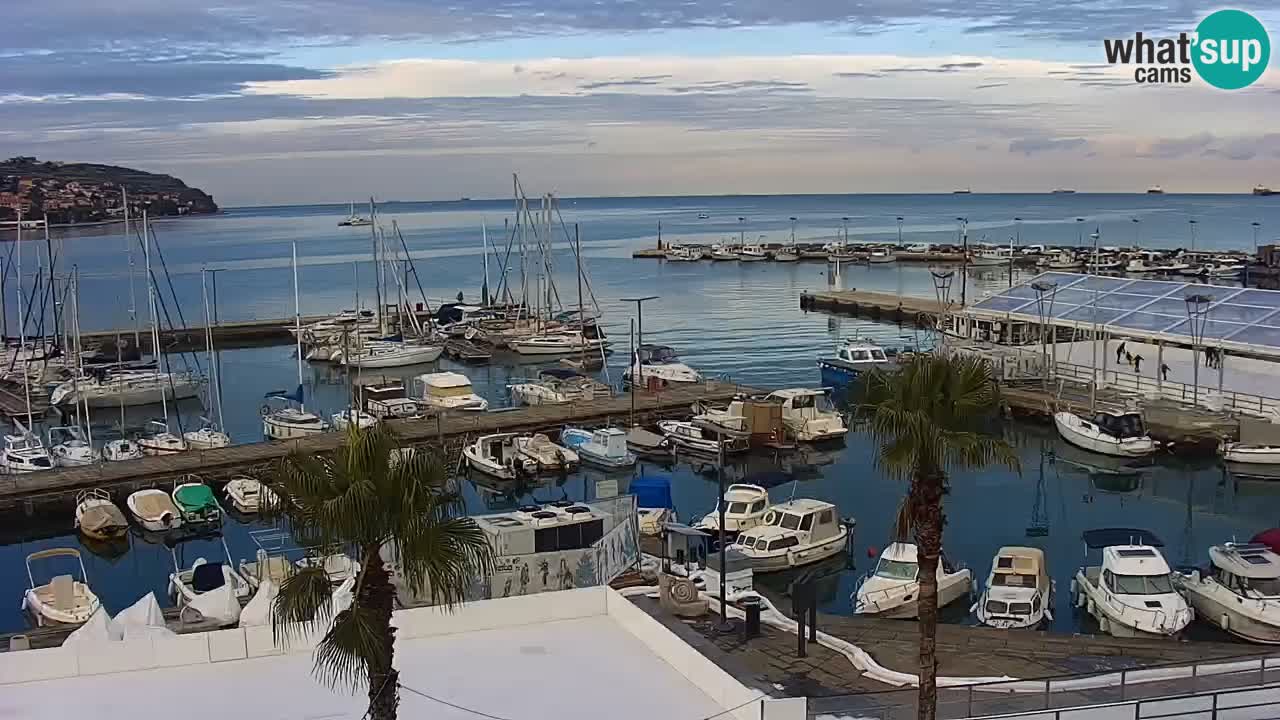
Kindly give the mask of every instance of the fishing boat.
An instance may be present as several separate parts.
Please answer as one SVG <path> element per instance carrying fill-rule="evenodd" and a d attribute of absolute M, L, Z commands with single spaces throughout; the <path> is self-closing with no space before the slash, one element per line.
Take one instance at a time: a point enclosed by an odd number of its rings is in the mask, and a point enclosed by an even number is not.
<path fill-rule="evenodd" d="M 1280 446 L 1257 444 L 1249 444 L 1234 442 L 1221 443 L 1219 451 L 1226 463 L 1249 465 L 1280 465 Z"/>
<path fill-rule="evenodd" d="M 1072 270 L 1084 268 L 1084 261 L 1076 257 L 1073 253 L 1066 251 L 1059 251 L 1057 254 L 1051 257 L 1045 262 L 1044 267 L 1050 270 Z"/>
<path fill-rule="evenodd" d="M 75 524 L 80 533 L 91 540 L 108 541 L 118 539 L 128 532 L 128 523 L 124 515 L 112 500 L 108 492 L 100 488 L 81 491 L 76 495 Z"/>
<path fill-rule="evenodd" d="M 1014 255 L 1012 248 L 994 247 L 986 247 L 972 254 L 968 261 L 969 268 L 997 267 L 1008 267 Z"/>
<path fill-rule="evenodd" d="M 1088 550 L 1101 550 L 1101 565 L 1082 566 L 1076 573 L 1071 586 L 1075 606 L 1084 609 L 1097 620 L 1101 631 L 1119 637 L 1153 638 L 1178 636 L 1194 617 L 1186 601 L 1174 588 L 1171 570 L 1159 549 L 1164 543 L 1149 531 L 1121 528 L 1087 530 L 1081 535 Z"/>
<path fill-rule="evenodd" d="M 589 336 L 580 330 L 564 330 L 551 334 L 536 335 L 525 339 L 511 341 L 507 345 L 521 355 L 548 356 L 558 356 L 585 353 L 598 353 L 610 344 L 596 328 L 594 336 Z"/>
<path fill-rule="evenodd" d="M 1136 257 L 1128 259 L 1122 271 L 1128 274 L 1146 274 L 1160 272 L 1159 266 L 1149 263 L 1144 257 Z"/>
<path fill-rule="evenodd" d="M 52 469 L 54 465 L 52 459 L 38 437 L 23 428 L 19 422 L 20 435 L 4 435 L 4 446 L 0 451 L 0 469 L 9 474 L 27 473 Z"/>
<path fill-rule="evenodd" d="M 811 499 L 796 499 L 770 507 L 761 525 L 739 532 L 732 547 L 744 556 L 753 573 L 764 573 L 786 570 L 816 563 L 844 552 L 850 530 L 836 515 L 836 508 L 832 503 Z M 717 561 L 709 558 L 707 566 L 717 566 Z"/>
<path fill-rule="evenodd" d="M 537 469 L 545 471 L 559 471 L 570 470 L 578 466 L 580 459 L 575 451 L 551 441 L 545 434 L 539 433 L 532 435 L 518 435 L 513 439 L 513 444 L 518 454 L 523 457 L 536 463 Z"/>
<path fill-rule="evenodd" d="M 635 466 L 638 457 L 628 449 L 627 433 L 617 428 L 606 428 L 591 430 L 565 426 L 560 435 L 561 443 L 576 452 L 583 462 L 607 469 L 619 469 Z"/>
<path fill-rule="evenodd" d="M 173 504 L 177 508 L 184 526 L 201 526 L 222 525 L 222 511 L 217 503 L 212 490 L 198 476 L 188 475 L 182 483 L 176 484 L 171 494 Z"/>
<path fill-rule="evenodd" d="M 238 475 L 229 480 L 224 488 L 224 493 L 234 509 L 243 514 L 256 514 L 260 512 L 264 501 L 272 500 L 275 496 L 256 479 L 242 475 Z"/>
<path fill-rule="evenodd" d="M 438 411 L 455 411 L 482 412 L 488 409 L 489 405 L 488 401 L 474 392 L 471 382 L 467 376 L 451 371 L 418 375 L 413 380 L 415 396 L 414 400 L 422 407 Z"/>
<path fill-rule="evenodd" d="M 189 568 L 182 568 L 178 561 L 176 550 L 172 551 L 174 569 L 169 578 L 169 592 L 181 611 L 190 608 L 199 613 L 200 617 L 222 626 L 235 625 L 239 619 L 242 601 L 247 599 L 252 592 L 249 583 L 233 566 L 224 538 L 222 542 L 225 561 L 210 561 L 202 557 L 196 558 Z"/>
<path fill-rule="evenodd" d="M 1141 457 L 1153 454 L 1157 444 L 1147 435 L 1141 414 L 1137 412 L 1115 412 L 1099 410 L 1090 422 L 1071 412 L 1061 411 L 1054 414 L 1055 425 L 1061 437 L 1074 446 L 1097 453 L 1118 457 Z"/>
<path fill-rule="evenodd" d="M 629 384 L 633 382 L 642 387 L 648 387 L 648 382 L 655 381 L 660 384 L 694 383 L 702 381 L 701 375 L 686 364 L 681 362 L 672 348 L 664 345 L 642 344 L 637 348 L 630 367 L 624 374 L 624 381 Z"/>
<path fill-rule="evenodd" d="M 738 250 L 737 259 L 741 262 L 756 262 L 763 261 L 768 259 L 768 254 L 764 246 L 757 244 L 745 245 Z"/>
<path fill-rule="evenodd" d="M 161 456 L 177 454 L 190 449 L 185 439 L 171 432 L 166 421 L 156 419 L 150 421 L 146 424 L 144 433 L 137 439 L 137 443 L 145 455 Z"/>
<path fill-rule="evenodd" d="M 720 507 L 724 506 L 725 521 L 724 526 L 726 537 L 731 540 L 737 537 L 739 533 L 762 525 L 770 506 L 770 499 L 766 489 L 757 485 L 736 483 L 728 486 L 723 496 L 712 511 L 705 515 L 692 526 L 717 536 L 720 529 Z"/>
<path fill-rule="evenodd" d="M 1176 572 L 1172 575 L 1173 585 L 1186 598 L 1199 618 L 1246 641 L 1265 644 L 1280 644 L 1280 558 L 1266 544 L 1238 544 L 1229 542 L 1209 548 L 1210 566 L 1203 570 L 1197 568 Z"/>
<path fill-rule="evenodd" d="M 781 403 L 783 422 L 794 438 L 801 442 L 819 442 L 841 438 L 849 431 L 843 417 L 834 407 L 831 402 L 828 389 L 795 388 L 775 391 L 769 394 L 767 398 Z"/>
<path fill-rule="evenodd" d="M 861 579 L 853 597 L 854 613 L 887 618 L 913 619 L 919 616 L 918 600 L 920 594 L 918 549 L 914 543 L 895 542 L 888 545 L 882 552 L 874 570 Z M 972 588 L 972 573 L 968 568 L 951 566 L 945 555 L 939 558 L 937 568 L 937 607 L 941 608 L 969 595 Z"/>
<path fill-rule="evenodd" d="M 732 246 L 717 244 L 711 246 L 711 253 L 710 258 L 713 262 L 732 261 L 738 260 L 738 250 Z"/>
<path fill-rule="evenodd" d="M 885 250 L 878 249 L 871 252 L 867 258 L 867 262 L 871 264 L 887 264 L 897 262 L 897 257 L 895 253 Z"/>
<path fill-rule="evenodd" d="M 657 458 L 670 458 L 673 449 L 670 441 L 665 437 L 638 426 L 633 426 L 627 430 L 627 447 L 640 457 Z"/>
<path fill-rule="evenodd" d="M 26 562 L 30 586 L 24 593 L 23 608 L 32 615 L 38 626 L 59 625 L 76 625 L 85 623 L 100 607 L 99 599 L 87 584 L 87 575 L 80 552 L 73 548 L 52 548 L 27 555 Z M 74 558 L 79 566 L 80 575 L 78 580 L 72 575 L 60 575 L 52 577 L 48 582 L 38 584 L 32 566 L 35 562 L 59 557 Z"/>
<path fill-rule="evenodd" d="M 856 338 L 849 338 L 836 348 L 836 355 L 823 357 L 818 360 L 821 381 L 824 385 L 835 388 L 846 388 L 857 381 L 866 373 L 873 370 L 890 370 L 893 366 L 882 346 Z"/>
<path fill-rule="evenodd" d="M 796 262 L 800 260 L 800 255 L 794 244 L 783 247 L 774 253 L 773 258 L 774 262 L 784 262 L 782 263 Z"/>
<path fill-rule="evenodd" d="M 140 459 L 146 456 L 142 448 L 135 440 L 127 438 L 120 438 L 106 443 L 103 448 L 103 458 L 109 462 L 116 462 Z"/>
<path fill-rule="evenodd" d="M 1029 628 L 1037 627 L 1051 620 L 1054 597 L 1054 585 L 1047 573 L 1044 552 L 1037 548 L 1009 546 L 1000 548 L 993 560 L 984 591 L 972 609 L 981 624 L 1002 629 Z"/>
<path fill-rule="evenodd" d="M 722 452 L 729 454 L 744 452 L 750 448 L 746 438 L 722 436 L 718 438 L 713 432 L 690 422 L 665 420 L 657 422 L 657 427 L 672 445 L 686 450 L 714 455 Z"/>
<path fill-rule="evenodd" d="M 682 246 L 669 246 L 665 252 L 664 257 L 667 261 L 674 262 L 695 262 L 701 260 L 701 252 Z"/>
<path fill-rule="evenodd" d="M 515 442 L 517 435 L 513 433 L 498 433 L 481 436 L 463 449 L 464 458 L 469 468 L 506 481 L 516 479 L 518 475 L 537 472 L 537 461 L 522 455 L 517 448 Z"/>
<path fill-rule="evenodd" d="M 184 432 L 183 437 L 190 449 L 197 450 L 209 450 L 227 447 L 231 445 L 231 440 L 230 436 L 213 425 L 208 418 L 202 418 L 201 427 L 195 430 Z"/>
<path fill-rule="evenodd" d="M 90 444 L 79 426 L 59 426 L 50 428 L 47 432 L 50 456 L 58 467 L 71 467 L 89 465 L 102 460 L 102 454 Z"/>
<path fill-rule="evenodd" d="M 164 532 L 182 527 L 182 520 L 179 510 L 168 493 L 153 487 L 136 491 L 128 496 L 126 503 L 127 509 L 136 522 L 145 530 L 153 532 Z"/>

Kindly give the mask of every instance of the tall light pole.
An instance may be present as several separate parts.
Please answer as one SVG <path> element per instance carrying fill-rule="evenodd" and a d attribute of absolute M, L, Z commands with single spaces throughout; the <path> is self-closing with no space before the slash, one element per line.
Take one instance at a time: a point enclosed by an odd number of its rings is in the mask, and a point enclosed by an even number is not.
<path fill-rule="evenodd" d="M 897 227 L 897 244 L 900 248 L 902 245 L 902 235 L 903 223 L 904 219 L 901 215 L 896 217 Z"/>
<path fill-rule="evenodd" d="M 745 217 L 739 216 L 738 220 L 740 228 L 740 241 L 739 246 L 740 248 L 744 246 L 744 237 L 745 233 L 744 226 Z"/>
<path fill-rule="evenodd" d="M 631 359 L 632 369 L 639 377 L 632 376 L 631 380 L 633 399 L 634 402 L 634 392 L 638 382 L 643 386 L 642 369 L 638 356 L 639 349 L 643 344 L 643 312 L 642 307 L 644 302 L 657 299 L 660 296 L 645 296 L 636 298 L 622 298 L 620 302 L 631 302 L 636 304 L 638 322 L 637 323 L 637 340 L 635 344 L 635 351 Z"/>
<path fill-rule="evenodd" d="M 1251 224 L 1253 235 L 1253 255 L 1245 265 L 1245 272 L 1244 285 L 1247 287 L 1249 283 L 1249 270 L 1250 266 L 1258 261 L 1259 248 L 1258 237 L 1261 223 L 1254 220 Z"/>
<path fill-rule="evenodd" d="M 1134 239 L 1135 237 L 1134 247 L 1140 249 L 1141 245 L 1140 238 L 1140 218 L 1135 217 L 1130 219 L 1134 226 Z"/>
<path fill-rule="evenodd" d="M 1010 248 L 1008 288 L 1011 288 L 1014 275 L 1014 263 L 1015 247 L 1020 247 L 1020 234 L 1022 219 L 1021 217 L 1014 217 L 1015 227 L 1015 235 L 1012 239 L 1012 244 Z"/>
<path fill-rule="evenodd" d="M 1191 219 L 1187 222 L 1189 223 L 1190 231 L 1191 252 L 1194 253 L 1196 245 L 1196 226 L 1199 222 L 1195 219 Z"/>
<path fill-rule="evenodd" d="M 943 271 L 931 270 L 931 275 L 940 312 L 938 322 L 938 328 L 945 338 L 947 317 L 950 304 L 950 296 L 952 283 L 955 275 L 954 271 Z"/>
<path fill-rule="evenodd" d="M 1048 324 L 1053 316 L 1053 304 L 1056 297 L 1057 282 L 1037 281 L 1030 286 L 1036 292 L 1037 306 L 1037 312 L 1040 322 L 1040 339 L 1042 347 L 1042 388 L 1047 391 L 1049 368 L 1047 345 L 1048 345 Z"/>
<path fill-rule="evenodd" d="M 968 254 L 967 217 L 958 217 L 956 218 L 960 225 L 959 232 L 961 241 L 962 257 L 962 270 L 961 305 L 963 308 L 967 303 L 967 286 Z"/>
<path fill-rule="evenodd" d="M 1085 219 L 1081 217 L 1077 217 L 1075 220 L 1077 229 L 1078 240 L 1077 243 L 1077 247 L 1083 246 L 1083 241 L 1082 226 Z"/>
<path fill-rule="evenodd" d="M 1200 363 L 1199 346 L 1203 341 L 1209 307 L 1213 301 L 1213 296 L 1205 294 L 1194 294 L 1184 297 L 1192 342 L 1193 380 L 1193 405 L 1198 404 L 1198 370 Z"/>
<path fill-rule="evenodd" d="M 849 217 L 842 217 L 842 234 L 843 236 L 840 243 L 842 248 L 847 245 L 848 235 L 848 227 Z"/>
<path fill-rule="evenodd" d="M 796 226 L 797 218 L 793 216 L 789 218 L 791 225 L 791 245 L 794 249 L 796 242 Z"/>

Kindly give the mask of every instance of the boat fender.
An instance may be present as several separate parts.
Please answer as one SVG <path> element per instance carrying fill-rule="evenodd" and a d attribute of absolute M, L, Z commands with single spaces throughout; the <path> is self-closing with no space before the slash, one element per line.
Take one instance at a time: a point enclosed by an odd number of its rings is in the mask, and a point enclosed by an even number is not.
<path fill-rule="evenodd" d="M 1110 634 L 1110 622 L 1106 617 L 1102 617 L 1098 619 L 1099 624 L 1099 628 L 1102 633 Z"/>
<path fill-rule="evenodd" d="M 262 417 L 267 417 L 270 413 L 270 409 L 267 404 L 263 404 L 260 409 L 260 413 Z"/>
<path fill-rule="evenodd" d="M 1224 630 L 1229 630 L 1229 616 L 1225 613 L 1223 613 L 1220 618 L 1220 627 Z"/>
<path fill-rule="evenodd" d="M 1074 578 L 1070 582 L 1070 591 L 1073 596 L 1078 596 L 1079 592 L 1077 582 Z"/>
<path fill-rule="evenodd" d="M 1086 603 L 1087 612 L 1090 614 L 1095 614 L 1096 609 L 1094 600 L 1091 598 L 1087 598 Z"/>

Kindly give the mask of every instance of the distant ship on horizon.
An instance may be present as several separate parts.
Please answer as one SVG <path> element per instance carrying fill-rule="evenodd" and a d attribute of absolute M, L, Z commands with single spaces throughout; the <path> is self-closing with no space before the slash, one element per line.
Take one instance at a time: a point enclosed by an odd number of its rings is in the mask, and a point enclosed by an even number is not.
<path fill-rule="evenodd" d="M 952 194 L 971 194 L 971 188 L 966 188 L 962 189 L 957 189 L 952 191 Z"/>
<path fill-rule="evenodd" d="M 1252 189 L 1252 194 L 1256 196 L 1268 196 L 1277 194 L 1277 191 L 1265 186 L 1257 185 Z"/>
<path fill-rule="evenodd" d="M 1159 185 L 1155 185 L 1148 188 L 1146 192 L 1148 194 L 1164 194 L 1163 188 Z"/>
<path fill-rule="evenodd" d="M 1061 188 L 1056 188 L 1051 191 L 1051 194 L 1073 194 L 1077 191 L 1073 189 Z"/>

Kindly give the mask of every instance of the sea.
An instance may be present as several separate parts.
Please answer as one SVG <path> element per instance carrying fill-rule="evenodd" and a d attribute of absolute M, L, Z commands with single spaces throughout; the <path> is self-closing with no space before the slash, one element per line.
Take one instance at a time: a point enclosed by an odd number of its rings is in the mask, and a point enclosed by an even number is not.
<path fill-rule="evenodd" d="M 824 263 L 675 263 L 630 257 L 633 251 L 663 243 L 784 242 L 828 242 L 847 233 L 850 242 L 956 243 L 964 220 L 970 243 L 1092 245 L 1095 231 L 1102 246 L 1249 250 L 1280 235 L 1280 198 L 1233 195 L 1078 195 L 854 195 L 561 198 L 551 219 L 553 303 L 576 309 L 578 298 L 574 237 L 582 244 L 585 306 L 598 308 L 616 350 L 600 377 L 617 386 L 632 337 L 672 346 L 686 362 L 707 374 L 762 388 L 818 386 L 816 359 L 844 339 L 859 334 L 897 347 L 928 347 L 933 339 L 916 328 L 801 311 L 800 293 L 838 287 L 933 297 L 933 280 L 924 264 L 846 265 L 837 275 Z M 1118 473 L 1063 445 L 1050 426 L 1012 421 L 992 427 L 1016 448 L 1020 466 L 953 471 L 946 501 L 945 553 L 952 564 L 970 567 L 980 585 L 998 548 L 1008 544 L 1043 547 L 1058 590 L 1052 628 L 1068 632 L 1093 630 L 1092 621 L 1070 606 L 1069 580 L 1086 557 L 1081 531 L 1102 527 L 1140 527 L 1160 535 L 1171 564 L 1205 564 L 1208 546 L 1280 525 L 1280 482 L 1234 476 L 1211 459 L 1191 463 L 1165 456 L 1141 472 Z M 171 324 L 201 324 L 206 312 L 222 321 L 293 318 L 295 292 L 290 260 L 296 247 L 299 308 L 304 317 L 375 305 L 371 228 L 337 226 L 349 211 L 345 204 L 231 208 L 215 216 L 156 220 L 151 250 L 157 312 Z M 472 477 L 462 481 L 469 513 L 501 512 L 526 503 L 589 499 L 627 488 L 633 474 L 667 474 L 681 520 L 691 521 L 714 508 L 719 479 L 763 485 L 775 500 L 806 497 L 831 501 L 857 523 L 851 554 L 823 568 L 822 610 L 843 615 L 852 612 L 851 594 L 892 535 L 893 520 L 907 488 L 878 467 L 878 446 L 865 434 L 851 433 L 843 444 L 784 455 L 754 454 L 720 468 L 695 459 L 642 466 L 622 476 L 587 470 L 523 485 L 502 485 Z M 388 247 L 403 247 L 413 259 L 413 273 L 387 282 L 395 296 L 402 284 L 412 302 L 478 301 L 487 271 L 491 291 L 506 283 L 519 296 L 520 266 L 512 245 L 513 200 L 384 203 L 377 209 Z M 0 244 L 7 273 L 4 308 L 10 335 L 16 335 L 19 258 L 27 294 L 53 251 L 60 275 L 76 274 L 78 291 L 63 307 L 78 309 L 81 330 L 147 331 L 150 304 L 141 239 L 116 225 L 35 233 L 34 242 Z M 133 538 L 126 548 L 83 548 L 90 584 L 114 613 L 151 591 L 166 605 L 168 573 L 198 556 L 252 558 L 256 526 L 229 519 L 221 540 L 198 540 L 172 548 Z M 298 384 L 295 348 L 280 346 L 220 350 L 224 426 L 236 442 L 260 441 L 263 396 Z M 69 506 L 26 513 L 20 509 L 0 514 L 0 633 L 29 626 L 19 607 L 28 579 L 26 555 L 48 547 L 80 547 Z M 489 366 L 459 366 L 447 361 L 387 373 L 406 377 L 443 368 L 463 372 L 497 408 L 510 403 L 506 386 L 547 366 L 500 353 Z M 303 364 L 307 407 L 329 413 L 346 407 L 349 378 L 333 366 Z M 972 270 L 963 281 L 970 299 L 1034 276 L 1032 270 Z M 172 423 L 190 429 L 215 413 L 208 397 L 167 408 Z M 107 410 L 92 419 L 95 439 L 120 434 L 121 414 Z M 208 370 L 205 354 L 168 354 L 172 369 Z M 123 419 L 125 429 L 137 429 L 162 407 L 132 408 Z M 943 613 L 949 622 L 972 622 L 962 601 Z M 624 298 L 647 297 L 642 318 Z M 765 579 L 785 592 L 786 578 Z"/>

